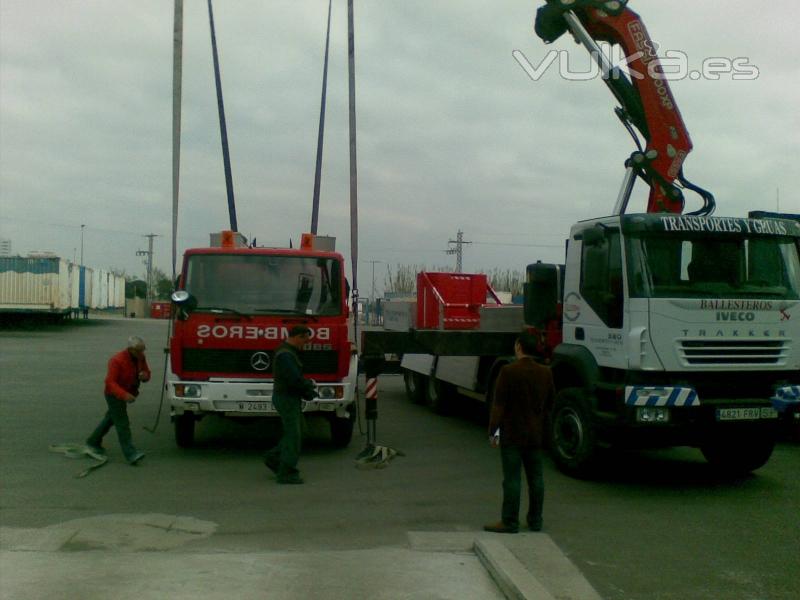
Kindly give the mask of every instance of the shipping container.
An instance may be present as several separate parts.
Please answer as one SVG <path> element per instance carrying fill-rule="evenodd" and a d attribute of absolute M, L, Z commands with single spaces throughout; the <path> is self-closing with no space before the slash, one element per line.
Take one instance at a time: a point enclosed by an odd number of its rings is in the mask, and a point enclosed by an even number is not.
<path fill-rule="evenodd" d="M 79 306 L 82 308 L 91 308 L 93 276 L 93 269 L 83 266 L 80 269 L 79 298 Z"/>
<path fill-rule="evenodd" d="M 118 276 L 114 276 L 115 284 L 115 294 L 113 300 L 112 306 L 115 308 L 124 308 L 125 304 L 125 278 L 122 276 Z"/>
<path fill-rule="evenodd" d="M 91 308 L 97 309 L 101 308 L 101 297 L 100 299 L 101 289 L 100 281 L 102 269 L 95 269 L 92 273 L 92 289 L 91 302 L 90 304 Z"/>
<path fill-rule="evenodd" d="M 73 263 L 68 263 L 68 267 L 70 284 L 70 299 L 69 304 L 71 308 L 75 309 L 80 306 L 80 266 Z"/>
<path fill-rule="evenodd" d="M 108 308 L 108 277 L 109 273 L 104 270 L 100 270 L 99 279 L 99 301 L 98 308 L 103 309 Z"/>
<path fill-rule="evenodd" d="M 43 313 L 67 315 L 73 307 L 73 275 L 77 276 L 67 261 L 58 257 L 28 257 L 13 256 L 9 257 L 0 257 L 0 312 L 11 313 Z"/>
<path fill-rule="evenodd" d="M 150 317 L 156 319 L 169 319 L 171 315 L 171 302 L 167 301 L 153 301 L 150 305 Z"/>

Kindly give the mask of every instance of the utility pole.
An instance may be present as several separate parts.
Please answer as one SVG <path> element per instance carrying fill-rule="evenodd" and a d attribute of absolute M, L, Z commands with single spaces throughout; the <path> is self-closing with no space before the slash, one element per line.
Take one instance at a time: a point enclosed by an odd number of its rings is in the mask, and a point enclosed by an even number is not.
<path fill-rule="evenodd" d="M 136 252 L 136 256 L 145 256 L 143 263 L 146 268 L 146 287 L 147 291 L 146 298 L 149 303 L 153 298 L 153 293 L 152 289 L 153 285 L 152 276 L 153 250 L 153 239 L 160 236 L 153 233 L 142 236 L 148 238 L 148 251 L 140 250 Z"/>
<path fill-rule="evenodd" d="M 372 277 L 371 287 L 370 304 L 370 309 L 371 313 L 370 318 L 371 321 L 375 322 L 375 263 L 382 263 L 385 261 L 379 260 L 371 260 L 369 261 L 364 261 L 371 263 Z"/>
<path fill-rule="evenodd" d="M 455 272 L 459 273 L 462 272 L 462 257 L 463 253 L 462 248 L 463 245 L 473 243 L 470 241 L 463 241 L 463 232 L 459 229 L 457 233 L 457 240 L 448 240 L 448 244 L 455 244 L 456 247 L 446 250 L 446 254 L 456 254 L 456 267 Z"/>
<path fill-rule="evenodd" d="M 84 266 L 84 234 L 85 224 L 81 224 L 81 236 L 80 259 L 80 266 Z"/>

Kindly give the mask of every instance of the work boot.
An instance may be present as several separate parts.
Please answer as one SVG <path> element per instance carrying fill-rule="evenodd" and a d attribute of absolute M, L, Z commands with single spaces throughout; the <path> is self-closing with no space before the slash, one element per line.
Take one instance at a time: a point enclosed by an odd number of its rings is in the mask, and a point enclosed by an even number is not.
<path fill-rule="evenodd" d="M 528 529 L 533 532 L 538 532 L 542 531 L 542 521 L 528 521 Z"/>
<path fill-rule="evenodd" d="M 303 484 L 304 480 L 300 476 L 296 474 L 284 476 L 279 476 L 277 479 L 277 483 L 282 484 Z"/>
<path fill-rule="evenodd" d="M 518 527 L 514 527 L 506 524 L 501 521 L 496 523 L 483 526 L 484 531 L 496 533 L 514 534 L 518 533 Z"/>
<path fill-rule="evenodd" d="M 128 461 L 131 466 L 135 466 L 145 457 L 145 453 L 140 451 L 136 451 L 136 452 Z"/>
<path fill-rule="evenodd" d="M 270 469 L 273 473 L 277 474 L 279 469 L 279 461 L 273 457 L 269 456 L 265 456 L 263 460 L 265 466 Z"/>

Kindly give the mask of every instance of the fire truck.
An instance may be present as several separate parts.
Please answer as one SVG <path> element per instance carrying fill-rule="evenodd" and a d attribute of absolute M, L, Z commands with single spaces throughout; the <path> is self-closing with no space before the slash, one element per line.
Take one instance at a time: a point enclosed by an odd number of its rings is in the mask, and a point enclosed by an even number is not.
<path fill-rule="evenodd" d="M 501 367 L 510 362 L 514 337 L 523 327 L 538 337 L 540 359 L 551 366 L 558 393 L 549 426 L 551 451 L 557 465 L 568 474 L 582 475 L 590 471 L 603 447 L 698 446 L 711 465 L 730 474 L 747 473 L 765 464 L 773 451 L 779 413 L 800 405 L 800 222 L 756 213 L 753 218 L 711 216 L 715 207 L 713 195 L 684 178 L 683 161 L 693 147 L 645 26 L 625 1 L 550 0 L 537 12 L 536 31 L 548 43 L 569 31 L 600 63 L 605 81 L 620 104 L 615 112 L 636 141 L 637 149 L 627 160 L 622 186 L 610 215 L 577 223 L 570 229 L 564 265 L 537 263 L 528 266 L 523 311 L 510 326 L 493 328 L 500 306 L 486 302 L 486 288 L 476 291 L 468 275 L 420 275 L 434 284 L 418 286 L 415 327 L 407 331 L 363 332 L 361 349 L 372 375 L 380 371 L 384 354 L 402 354 L 408 396 L 440 407 L 459 393 L 491 402 L 493 384 Z M 629 78 L 612 65 L 597 43 L 601 41 L 621 46 L 638 77 Z M 626 213 L 635 181 L 642 180 L 650 187 L 646 213 Z M 686 189 L 698 193 L 703 205 L 695 212 L 684 213 Z"/>
<path fill-rule="evenodd" d="M 212 247 L 186 249 L 177 291 L 172 295 L 175 306 L 170 343 L 170 377 L 167 385 L 176 442 L 181 448 L 193 445 L 196 422 L 208 415 L 236 418 L 278 417 L 272 402 L 273 356 L 293 325 L 303 324 L 312 330 L 312 338 L 302 352 L 304 375 L 315 381 L 318 398 L 303 402 L 303 414 L 322 416 L 328 420 L 333 444 L 340 447 L 347 446 L 351 440 L 355 415 L 355 390 L 357 371 L 357 357 L 351 339 L 343 258 L 333 250 L 332 239 L 304 234 L 300 249 L 247 247 L 241 234 L 228 231 L 212 236 Z"/>

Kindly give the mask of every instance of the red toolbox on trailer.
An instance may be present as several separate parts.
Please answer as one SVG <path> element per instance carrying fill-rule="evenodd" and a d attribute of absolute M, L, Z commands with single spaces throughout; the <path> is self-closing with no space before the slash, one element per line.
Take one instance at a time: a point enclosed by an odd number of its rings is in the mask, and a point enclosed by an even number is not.
<path fill-rule="evenodd" d="M 486 274 L 445 273 L 437 272 L 420 272 L 417 276 L 417 329 L 459 329 L 464 330 L 477 329 L 480 324 L 480 308 L 487 303 L 487 294 L 498 304 L 502 303 L 489 285 Z"/>

